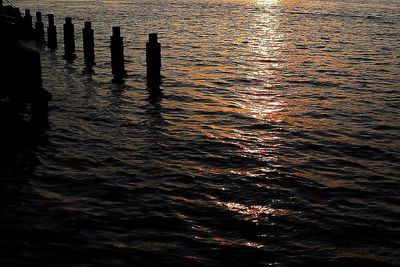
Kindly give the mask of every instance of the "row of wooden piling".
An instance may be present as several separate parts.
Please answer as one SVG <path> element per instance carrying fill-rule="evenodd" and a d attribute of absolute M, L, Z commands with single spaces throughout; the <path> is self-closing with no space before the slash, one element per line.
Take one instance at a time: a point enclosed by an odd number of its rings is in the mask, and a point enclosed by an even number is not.
<path fill-rule="evenodd" d="M 161 47 L 158 41 L 157 33 L 150 33 L 149 40 L 146 44 L 146 64 L 147 82 L 150 87 L 159 87 L 161 80 Z M 113 27 L 110 39 L 111 45 L 111 63 L 113 78 L 113 82 L 121 82 L 126 76 L 123 39 L 121 35 L 120 27 Z M 82 30 L 83 36 L 83 51 L 85 63 L 88 67 L 92 67 L 95 63 L 95 51 L 94 32 L 90 21 L 86 21 Z M 67 17 L 63 26 L 64 48 L 64 58 L 67 60 L 72 60 L 76 58 L 75 49 L 75 30 L 72 18 Z M 30 10 L 25 10 L 24 23 L 24 27 L 28 29 L 33 29 L 34 38 L 41 43 L 45 43 L 45 36 L 44 25 L 41 12 L 36 12 L 36 20 L 34 29 Z M 47 41 L 48 48 L 55 49 L 58 47 L 57 38 L 57 29 L 54 20 L 54 14 L 48 14 Z"/>

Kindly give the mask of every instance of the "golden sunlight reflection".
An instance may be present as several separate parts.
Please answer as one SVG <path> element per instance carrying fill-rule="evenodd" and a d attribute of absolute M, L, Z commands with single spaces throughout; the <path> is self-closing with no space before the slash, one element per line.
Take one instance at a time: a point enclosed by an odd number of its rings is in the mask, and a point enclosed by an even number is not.
<path fill-rule="evenodd" d="M 268 6 L 273 6 L 279 3 L 281 1 L 279 0 L 256 0 L 257 3 L 261 5 Z"/>
<path fill-rule="evenodd" d="M 279 95 L 270 93 L 274 87 L 274 82 L 279 72 L 283 67 L 285 60 L 282 51 L 285 47 L 284 37 L 282 31 L 280 23 L 280 13 L 277 7 L 270 7 L 279 1 L 273 0 L 258 1 L 267 6 L 262 8 L 264 12 L 260 12 L 255 15 L 251 28 L 255 40 L 251 43 L 252 55 L 252 68 L 253 72 L 249 75 L 248 79 L 256 82 L 256 85 L 251 85 L 244 89 L 242 96 L 243 100 L 240 104 L 244 111 L 254 118 L 264 121 L 271 121 L 275 122 L 283 120 L 280 116 L 281 112 L 284 108 L 285 104 Z"/>
<path fill-rule="evenodd" d="M 217 206 L 221 206 L 233 212 L 235 212 L 239 214 L 245 215 L 247 217 L 244 219 L 256 222 L 262 217 L 267 218 L 270 216 L 285 215 L 289 214 L 288 213 L 288 211 L 281 209 L 275 209 L 271 207 L 268 206 L 256 205 L 247 206 L 239 203 L 231 202 L 217 202 Z"/>

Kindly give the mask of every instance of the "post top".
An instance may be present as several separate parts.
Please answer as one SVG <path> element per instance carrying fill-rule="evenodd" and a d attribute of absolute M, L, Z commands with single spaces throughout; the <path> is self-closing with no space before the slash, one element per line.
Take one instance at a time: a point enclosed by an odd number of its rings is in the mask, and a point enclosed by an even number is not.
<path fill-rule="evenodd" d="M 158 34 L 156 33 L 150 33 L 149 36 L 149 42 L 152 43 L 157 43 L 158 41 Z"/>
<path fill-rule="evenodd" d="M 85 21 L 84 23 L 84 27 L 88 29 L 92 28 L 91 27 L 91 21 Z"/>
<path fill-rule="evenodd" d="M 114 27 L 112 28 L 113 34 L 113 36 L 120 36 L 120 27 Z"/>
<path fill-rule="evenodd" d="M 53 14 L 49 14 L 47 15 L 48 17 L 49 26 L 54 26 L 54 15 Z"/>
<path fill-rule="evenodd" d="M 28 15 L 29 17 L 30 13 L 30 9 L 25 9 L 25 16 Z"/>
<path fill-rule="evenodd" d="M 65 20 L 66 24 L 72 24 L 72 18 L 70 17 L 66 17 Z"/>
<path fill-rule="evenodd" d="M 40 12 L 36 12 L 36 18 L 37 22 L 42 22 L 42 13 Z"/>

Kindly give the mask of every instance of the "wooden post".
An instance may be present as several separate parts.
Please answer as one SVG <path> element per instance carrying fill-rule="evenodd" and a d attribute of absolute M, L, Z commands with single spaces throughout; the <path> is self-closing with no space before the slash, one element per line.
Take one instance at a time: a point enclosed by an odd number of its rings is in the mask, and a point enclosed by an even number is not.
<path fill-rule="evenodd" d="M 13 72 L 15 76 L 21 78 L 15 81 L 16 86 L 15 90 L 17 101 L 23 101 L 23 103 L 30 103 L 31 107 L 32 121 L 37 122 L 47 120 L 48 110 L 48 103 L 51 99 L 52 95 L 42 87 L 42 78 L 40 54 L 39 52 L 27 47 L 21 47 L 15 51 L 17 51 L 15 66 L 18 68 L 18 73 Z"/>
<path fill-rule="evenodd" d="M 75 57 L 75 41 L 74 30 L 74 26 L 72 23 L 72 18 L 68 17 L 65 20 L 65 24 L 63 25 L 64 35 L 64 49 L 65 53 L 64 58 L 67 59 L 74 59 Z"/>
<path fill-rule="evenodd" d="M 113 82 L 121 82 L 126 75 L 126 72 L 124 66 L 124 52 L 123 39 L 120 35 L 120 27 L 113 27 L 113 35 L 110 37 L 111 41 L 111 61 L 113 77 Z"/>
<path fill-rule="evenodd" d="M 157 87 L 160 85 L 161 79 L 161 47 L 157 39 L 157 33 L 153 33 L 149 34 L 149 40 L 146 44 L 146 60 L 147 78 L 147 82 L 150 87 Z"/>
<path fill-rule="evenodd" d="M 42 88 L 42 79 L 41 66 L 40 53 L 32 50 L 28 53 L 30 54 L 29 58 L 31 58 L 28 65 L 30 70 L 29 75 L 30 74 L 29 78 L 31 79 L 32 93 L 31 103 L 32 111 L 32 121 L 37 122 L 47 120 L 48 112 L 48 102 L 51 100 L 52 96 L 48 91 Z"/>
<path fill-rule="evenodd" d="M 25 15 L 23 19 L 23 37 L 29 39 L 33 37 L 33 36 L 32 17 L 29 9 L 26 9 L 25 11 Z"/>
<path fill-rule="evenodd" d="M 43 43 L 45 42 L 44 33 L 44 25 L 42 20 L 42 16 L 41 12 L 36 12 L 35 32 L 35 36 L 37 41 L 41 43 Z"/>
<path fill-rule="evenodd" d="M 82 31 L 83 33 L 83 40 L 84 58 L 85 62 L 88 66 L 92 66 L 94 65 L 95 57 L 95 53 L 94 49 L 95 45 L 94 40 L 94 31 L 91 27 L 91 22 L 87 20 L 84 24 L 84 27 Z"/>
<path fill-rule="evenodd" d="M 23 18 L 19 8 L 15 8 L 17 7 L 13 8 L 13 12 L 15 17 L 15 26 L 17 34 L 20 37 L 24 37 L 24 18 Z"/>
<path fill-rule="evenodd" d="M 48 41 L 48 47 L 52 49 L 56 49 L 57 47 L 57 32 L 56 27 L 54 24 L 54 15 L 52 14 L 48 14 L 48 25 L 47 29 Z"/>
<path fill-rule="evenodd" d="M 26 9 L 25 11 L 24 22 L 25 26 L 31 29 L 32 29 L 32 17 L 29 9 Z"/>

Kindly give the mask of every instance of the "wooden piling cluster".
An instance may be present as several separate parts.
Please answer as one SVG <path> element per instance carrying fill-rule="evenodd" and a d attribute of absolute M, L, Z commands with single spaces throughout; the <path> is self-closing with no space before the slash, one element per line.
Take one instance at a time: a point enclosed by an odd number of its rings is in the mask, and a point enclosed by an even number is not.
<path fill-rule="evenodd" d="M 149 40 L 146 44 L 146 63 L 147 83 L 149 87 L 154 88 L 158 87 L 161 82 L 161 46 L 158 42 L 158 38 L 156 33 L 151 33 L 149 36 Z M 113 77 L 113 82 L 122 82 L 126 76 L 123 39 L 120 27 L 113 27 L 110 39 L 111 65 Z M 91 21 L 86 21 L 82 30 L 83 38 L 83 51 L 85 63 L 89 69 L 95 65 L 95 51 L 94 32 Z M 76 58 L 75 49 L 75 29 L 71 19 L 73 18 L 67 17 L 63 26 L 64 48 L 64 58 L 67 60 L 72 60 Z M 54 21 L 54 14 L 48 14 L 47 41 L 47 46 L 51 49 L 57 49 L 57 30 Z M 36 12 L 35 35 L 38 42 L 44 42 L 44 35 L 42 17 L 40 12 Z"/>
<path fill-rule="evenodd" d="M 161 82 L 161 46 L 158 40 L 157 33 L 150 33 L 148 42 L 146 44 L 146 63 L 147 85 L 153 89 L 158 89 Z M 41 12 L 36 12 L 36 21 L 33 28 L 32 16 L 30 10 L 26 9 L 23 17 L 18 8 L 12 7 L 15 22 L 16 32 L 22 32 L 23 37 L 27 39 L 34 39 L 41 44 L 46 43 L 45 36 L 44 25 Z M 111 65 L 113 77 L 113 82 L 122 82 L 127 74 L 125 67 L 124 48 L 123 40 L 120 27 L 113 27 L 110 39 Z M 86 21 L 82 30 L 83 38 L 83 50 L 84 60 L 89 71 L 95 64 L 95 49 L 94 32 L 91 21 Z M 76 57 L 75 50 L 75 28 L 71 17 L 67 17 L 63 26 L 64 59 L 73 61 Z M 51 49 L 57 49 L 58 45 L 57 34 L 57 28 L 55 24 L 54 14 L 48 14 L 47 39 L 47 47 Z"/>

